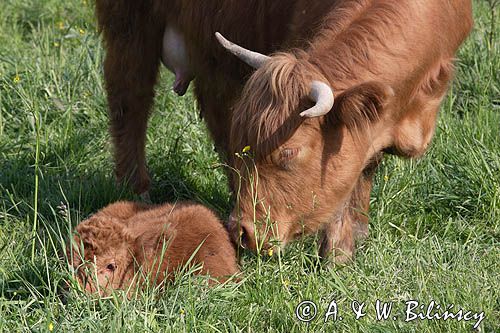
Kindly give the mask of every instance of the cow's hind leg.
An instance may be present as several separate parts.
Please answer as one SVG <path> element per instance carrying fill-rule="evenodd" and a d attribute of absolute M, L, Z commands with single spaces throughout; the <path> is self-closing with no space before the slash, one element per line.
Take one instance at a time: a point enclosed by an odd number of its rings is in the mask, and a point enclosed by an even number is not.
<path fill-rule="evenodd" d="M 148 19 L 148 15 L 138 12 L 137 17 L 126 22 L 135 22 L 137 26 L 127 26 L 119 29 L 111 23 L 102 27 L 104 34 L 107 52 L 104 65 L 110 120 L 110 129 L 115 150 L 114 154 L 116 166 L 115 170 L 118 181 L 130 184 L 136 193 L 143 193 L 148 190 L 150 181 L 145 162 L 145 143 L 148 118 L 150 109 L 153 103 L 154 93 L 154 86 L 156 82 L 161 52 L 161 45 L 163 29 L 152 20 Z"/>

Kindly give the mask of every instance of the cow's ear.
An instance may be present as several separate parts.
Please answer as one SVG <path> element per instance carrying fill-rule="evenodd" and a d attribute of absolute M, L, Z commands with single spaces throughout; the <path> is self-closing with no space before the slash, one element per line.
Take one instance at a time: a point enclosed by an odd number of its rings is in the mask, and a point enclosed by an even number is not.
<path fill-rule="evenodd" d="M 330 113 L 336 120 L 344 124 L 350 129 L 361 129 L 378 120 L 383 113 L 386 106 L 394 95 L 394 91 L 389 85 L 374 81 L 361 84 L 348 89 L 341 93 L 336 99 L 333 109 Z"/>

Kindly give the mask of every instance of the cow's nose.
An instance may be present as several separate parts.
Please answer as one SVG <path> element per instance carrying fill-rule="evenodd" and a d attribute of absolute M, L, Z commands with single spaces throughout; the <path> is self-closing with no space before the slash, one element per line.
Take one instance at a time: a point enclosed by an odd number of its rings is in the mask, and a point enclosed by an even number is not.
<path fill-rule="evenodd" d="M 231 214 L 228 219 L 226 227 L 228 231 L 233 242 L 239 246 L 246 249 L 253 249 L 252 243 L 253 235 L 253 227 L 251 223 L 247 223 Z"/>

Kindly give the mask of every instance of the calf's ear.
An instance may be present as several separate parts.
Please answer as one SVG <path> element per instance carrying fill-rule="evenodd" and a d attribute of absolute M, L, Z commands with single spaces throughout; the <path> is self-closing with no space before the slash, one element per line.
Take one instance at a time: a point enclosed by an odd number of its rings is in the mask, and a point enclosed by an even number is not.
<path fill-rule="evenodd" d="M 146 230 L 136 236 L 134 242 L 134 251 L 137 258 L 142 258 L 149 253 L 158 253 L 158 255 L 162 253 L 164 245 L 167 245 L 166 240 L 167 235 L 165 230 L 161 228 L 153 228 L 150 230 Z"/>
<path fill-rule="evenodd" d="M 160 233 L 152 232 L 144 232 L 136 237 L 135 242 L 135 243 L 138 247 L 142 247 L 144 249 L 156 249 L 158 246 L 160 239 L 161 235 Z"/>
<path fill-rule="evenodd" d="M 350 88 L 341 93 L 336 99 L 333 109 L 330 113 L 335 119 L 346 125 L 350 129 L 362 129 L 379 119 L 389 101 L 394 95 L 394 91 L 389 85 L 374 81 L 370 81 Z"/>

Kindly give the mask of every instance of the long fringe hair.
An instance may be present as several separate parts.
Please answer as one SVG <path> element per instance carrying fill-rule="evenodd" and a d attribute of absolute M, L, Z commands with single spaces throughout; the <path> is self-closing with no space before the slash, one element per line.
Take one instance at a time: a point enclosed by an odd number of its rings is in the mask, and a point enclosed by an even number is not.
<path fill-rule="evenodd" d="M 240 151 L 246 146 L 250 146 L 257 159 L 266 156 L 288 139 L 303 121 L 299 114 L 312 105 L 308 98 L 312 80 L 327 80 L 307 61 L 307 53 L 297 50 L 285 53 L 278 53 L 272 56 L 271 60 L 252 75 L 245 86 L 241 98 L 234 107 L 233 111 L 231 131 L 231 149 L 233 153 Z"/>

